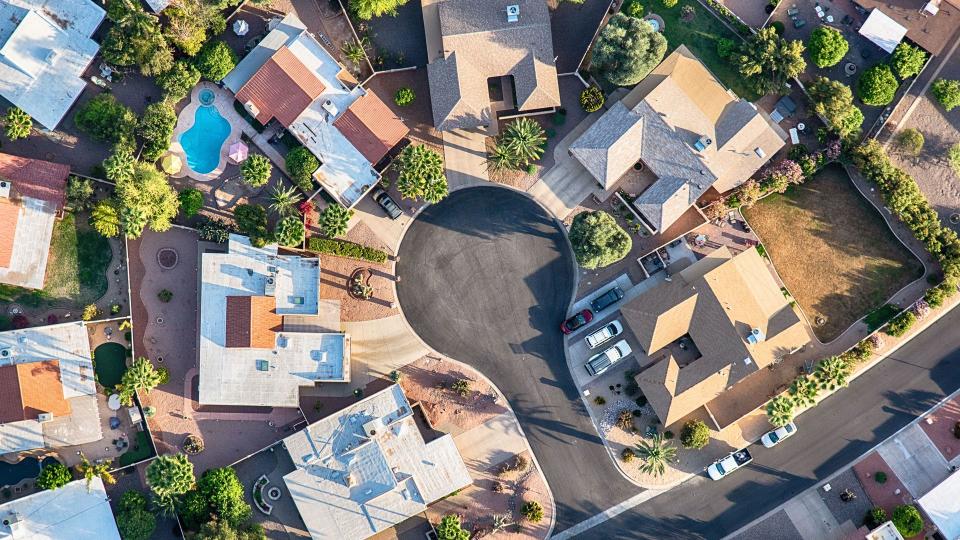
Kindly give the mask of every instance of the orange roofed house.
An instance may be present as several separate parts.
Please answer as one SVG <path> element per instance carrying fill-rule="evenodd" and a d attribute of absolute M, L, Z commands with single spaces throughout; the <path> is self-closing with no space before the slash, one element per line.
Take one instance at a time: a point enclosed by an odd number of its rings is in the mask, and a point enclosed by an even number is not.
<path fill-rule="evenodd" d="M 784 296 L 759 253 L 753 247 L 733 257 L 725 246 L 672 275 L 669 280 L 646 291 L 620 309 L 625 321 L 637 338 L 642 349 L 653 361 L 634 378 L 664 426 L 669 426 L 695 412 L 711 420 L 715 429 L 720 430 L 740 418 L 729 411 L 713 411 L 711 401 L 746 378 L 810 342 L 810 333 L 797 311 Z"/>
<path fill-rule="evenodd" d="M 50 243 L 54 225 L 64 206 L 66 185 L 70 170 L 69 166 L 51 162 L 0 153 L 0 282 L 16 286 L 38 289 L 43 287 Z"/>
<path fill-rule="evenodd" d="M 224 85 L 234 93 L 237 101 L 260 123 L 265 125 L 276 121 L 317 157 L 321 164 L 313 175 L 314 180 L 336 200 L 348 208 L 353 206 L 378 182 L 391 150 L 403 141 L 409 130 L 378 96 L 359 86 L 337 61 L 306 29 L 305 25 L 292 13 L 270 22 L 270 33 L 223 79 Z"/>

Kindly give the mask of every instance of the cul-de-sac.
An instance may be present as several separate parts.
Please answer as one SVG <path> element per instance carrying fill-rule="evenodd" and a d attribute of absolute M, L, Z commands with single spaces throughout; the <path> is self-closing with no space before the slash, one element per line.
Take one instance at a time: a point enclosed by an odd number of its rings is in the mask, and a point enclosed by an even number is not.
<path fill-rule="evenodd" d="M 690 540 L 960 540 L 960 309 L 960 136 L 960 0 L 10 0 L 0 0 L 0 540 Z"/>

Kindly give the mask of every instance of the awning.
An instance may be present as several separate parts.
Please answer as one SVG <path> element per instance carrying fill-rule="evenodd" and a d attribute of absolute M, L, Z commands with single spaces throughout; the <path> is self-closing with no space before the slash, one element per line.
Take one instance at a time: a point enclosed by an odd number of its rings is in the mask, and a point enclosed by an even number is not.
<path fill-rule="evenodd" d="M 862 26 L 859 33 L 888 53 L 892 53 L 896 47 L 902 40 L 907 33 L 907 29 L 882 12 L 879 8 L 875 8 L 870 14 L 866 21 Z"/>
<path fill-rule="evenodd" d="M 247 159 L 248 155 L 248 146 L 241 141 L 235 141 L 229 148 L 228 156 L 231 161 L 238 164 Z"/>
<path fill-rule="evenodd" d="M 917 501 L 923 510 L 945 538 L 954 539 L 960 537 L 960 473 L 954 473 Z"/>
<path fill-rule="evenodd" d="M 239 19 L 234 22 L 232 27 L 235 34 L 239 36 L 243 36 L 247 34 L 249 30 L 249 26 L 247 22 L 243 19 Z"/>

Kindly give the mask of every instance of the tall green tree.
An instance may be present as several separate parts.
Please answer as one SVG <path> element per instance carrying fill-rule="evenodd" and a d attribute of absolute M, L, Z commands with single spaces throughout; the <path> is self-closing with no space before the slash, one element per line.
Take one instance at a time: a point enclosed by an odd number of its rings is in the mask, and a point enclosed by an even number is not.
<path fill-rule="evenodd" d="M 154 232 L 162 232 L 169 229 L 179 210 L 179 199 L 176 191 L 169 183 L 165 175 L 149 164 L 140 163 L 135 166 L 133 175 L 130 179 L 123 178 L 116 181 L 116 196 L 119 203 L 122 227 L 127 238 L 138 238 L 147 226 Z"/>
<path fill-rule="evenodd" d="M 59 462 L 53 462 L 43 466 L 36 481 L 36 486 L 41 489 L 46 490 L 54 490 L 64 486 L 73 480 L 72 474 L 66 466 Z"/>
<path fill-rule="evenodd" d="M 83 178 L 76 176 L 70 176 L 67 185 L 66 195 L 69 206 L 76 211 L 85 211 L 91 207 L 94 194 L 94 190 L 93 181 L 87 178 Z"/>
<path fill-rule="evenodd" d="M 591 68 L 611 83 L 620 86 L 630 86 L 637 83 L 662 61 L 667 49 L 666 39 L 647 22 L 637 18 L 618 13 L 612 17 L 600 33 L 594 46 L 592 55 Z"/>
<path fill-rule="evenodd" d="M 319 213 L 318 224 L 324 235 L 330 238 L 335 238 L 346 234 L 349 221 L 355 212 L 351 209 L 348 209 L 337 203 L 331 203 Z"/>
<path fill-rule="evenodd" d="M 851 89 L 843 83 L 823 77 L 818 77 L 809 84 L 807 89 L 814 104 L 814 110 L 826 119 L 830 127 L 841 137 L 859 133 L 863 120 L 863 115 L 859 108 L 853 103 L 853 95 Z"/>
<path fill-rule="evenodd" d="M 437 535 L 439 540 L 469 540 L 470 536 L 469 532 L 462 528 L 460 517 L 454 513 L 443 516 L 436 528 Z"/>
<path fill-rule="evenodd" d="M 203 524 L 193 540 L 266 540 L 266 536 L 263 527 L 255 523 L 247 524 L 240 528 L 234 527 L 223 520 L 214 518 Z"/>
<path fill-rule="evenodd" d="M 319 160 L 305 147 L 299 146 L 289 151 L 285 157 L 285 164 L 292 181 L 305 193 L 309 195 L 313 194 L 316 189 L 313 182 L 313 174 L 320 166 Z"/>
<path fill-rule="evenodd" d="M 167 498 L 172 502 L 176 497 L 185 493 L 192 489 L 195 484 L 195 479 L 193 465 L 185 454 L 177 454 L 173 455 L 162 455 L 153 460 L 146 468 L 146 480 L 154 494 L 161 498 Z"/>
<path fill-rule="evenodd" d="M 169 71 L 157 77 L 156 81 L 158 85 L 164 93 L 164 98 L 174 102 L 178 102 L 189 94 L 193 87 L 197 85 L 200 79 L 200 73 L 194 65 L 187 61 L 177 60 Z"/>
<path fill-rule="evenodd" d="M 575 216 L 570 229 L 569 236 L 578 264 L 584 268 L 591 269 L 606 267 L 624 258 L 629 252 L 632 247 L 632 241 L 628 233 L 621 228 L 610 214 L 598 210 L 583 212 Z"/>
<path fill-rule="evenodd" d="M 123 66 L 138 65 L 142 74 L 146 76 L 154 76 L 169 70 L 173 63 L 172 51 L 161 33 L 158 17 L 145 11 L 137 0 L 110 0 L 107 5 L 107 17 L 114 22 L 103 42 L 101 52 L 105 60 L 112 64 Z"/>
<path fill-rule="evenodd" d="M 890 60 L 890 65 L 900 79 L 905 79 L 917 74 L 922 70 L 927 58 L 927 53 L 921 49 L 902 41 L 895 49 Z"/>
<path fill-rule="evenodd" d="M 845 360 L 838 356 L 832 356 L 819 362 L 814 372 L 814 376 L 821 390 L 833 391 L 838 389 L 847 385 L 848 379 L 853 367 Z"/>
<path fill-rule="evenodd" d="M 113 153 L 103 162 L 103 166 L 107 180 L 115 183 L 132 179 L 136 171 L 137 162 L 131 147 L 127 145 L 116 145 L 113 150 Z"/>
<path fill-rule="evenodd" d="M 136 359 L 128 369 L 122 374 L 120 396 L 122 402 L 127 405 L 132 405 L 132 400 L 135 393 L 139 391 L 149 392 L 161 383 L 162 375 L 147 358 L 141 357 Z"/>
<path fill-rule="evenodd" d="M 237 55 L 225 42 L 219 40 L 207 42 L 200 50 L 195 59 L 195 65 L 203 78 L 210 81 L 218 82 L 224 78 L 235 66 L 237 62 Z"/>
<path fill-rule="evenodd" d="M 147 106 L 138 126 L 138 133 L 144 142 L 141 154 L 142 159 L 149 161 L 155 161 L 169 149 L 177 117 L 176 113 L 172 106 L 165 101 L 151 103 Z"/>
<path fill-rule="evenodd" d="M 892 102 L 895 96 L 899 83 L 888 65 L 883 64 L 879 64 L 869 68 L 862 73 L 858 81 L 858 94 L 864 104 L 876 106 L 884 106 Z"/>
<path fill-rule="evenodd" d="M 756 91 L 761 94 L 775 93 L 784 94 L 789 91 L 785 84 L 792 78 L 796 77 L 806 69 L 806 63 L 803 57 L 804 47 L 800 40 L 788 41 L 779 36 L 771 25 L 748 38 L 741 48 L 741 54 L 733 56 L 734 61 L 739 67 L 739 72 Z"/>
<path fill-rule="evenodd" d="M 348 0 L 348 7 L 356 16 L 362 20 L 369 20 L 375 17 L 380 17 L 386 15 L 395 16 L 398 8 L 406 4 L 408 0 Z"/>
<path fill-rule="evenodd" d="M 283 218 L 278 221 L 273 235 L 276 242 L 283 246 L 296 247 L 301 247 L 303 243 L 305 236 L 304 224 L 300 216 L 292 215 Z"/>
<path fill-rule="evenodd" d="M 816 66 L 823 68 L 830 67 L 838 64 L 847 53 L 850 46 L 840 31 L 832 27 L 822 25 L 813 30 L 808 41 L 808 49 L 811 59 Z"/>
<path fill-rule="evenodd" d="M 119 212 L 117 204 L 113 199 L 103 199 L 96 204 L 93 209 L 91 215 L 91 224 L 98 233 L 105 237 L 110 238 L 119 236 L 121 229 L 121 225 Z"/>
<path fill-rule="evenodd" d="M 208 503 L 213 513 L 234 527 L 239 527 L 251 517 L 251 506 L 244 501 L 244 487 L 233 468 L 229 467 L 222 467 L 208 470 L 203 474 L 198 482 L 198 489 Z"/>
<path fill-rule="evenodd" d="M 665 440 L 661 434 L 657 433 L 651 437 L 650 441 L 642 440 L 637 444 L 637 453 L 642 461 L 639 466 L 641 472 L 658 477 L 662 476 L 665 472 L 667 464 L 676 458 L 676 449 L 669 441 Z"/>
<path fill-rule="evenodd" d="M 118 507 L 119 511 L 116 515 L 117 526 L 122 540 L 150 540 L 156 527 L 156 516 L 147 510 L 147 498 L 137 490 L 128 490 L 121 496 Z"/>
<path fill-rule="evenodd" d="M 6 136 L 12 141 L 25 138 L 30 135 L 32 128 L 32 118 L 20 108 L 16 107 L 9 107 L 3 122 Z"/>
<path fill-rule="evenodd" d="M 394 165 L 399 171 L 397 183 L 397 188 L 404 198 L 421 198 L 432 203 L 438 202 L 448 195 L 448 186 L 444 171 L 443 160 L 439 153 L 423 145 L 410 145 L 403 150 L 396 160 Z"/>
<path fill-rule="evenodd" d="M 180 204 L 180 208 L 185 217 L 191 217 L 197 214 L 202 209 L 204 201 L 204 197 L 202 192 L 195 188 L 187 188 L 179 192 L 178 197 Z"/>
<path fill-rule="evenodd" d="M 78 128 L 87 133 L 97 140 L 110 143 L 132 145 L 134 132 L 138 124 L 137 116 L 131 109 L 117 101 L 113 94 L 107 93 L 102 93 L 95 96 L 78 110 L 74 119 Z"/>

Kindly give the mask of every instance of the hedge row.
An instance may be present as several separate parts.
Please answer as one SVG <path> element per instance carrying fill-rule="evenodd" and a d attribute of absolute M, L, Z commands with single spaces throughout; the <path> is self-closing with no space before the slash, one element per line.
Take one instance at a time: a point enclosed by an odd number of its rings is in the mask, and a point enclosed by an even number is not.
<path fill-rule="evenodd" d="M 308 249 L 313 252 L 322 253 L 368 261 L 376 263 L 383 263 L 387 260 L 388 256 L 386 252 L 373 248 L 350 242 L 340 240 L 312 237 L 308 241 Z"/>

